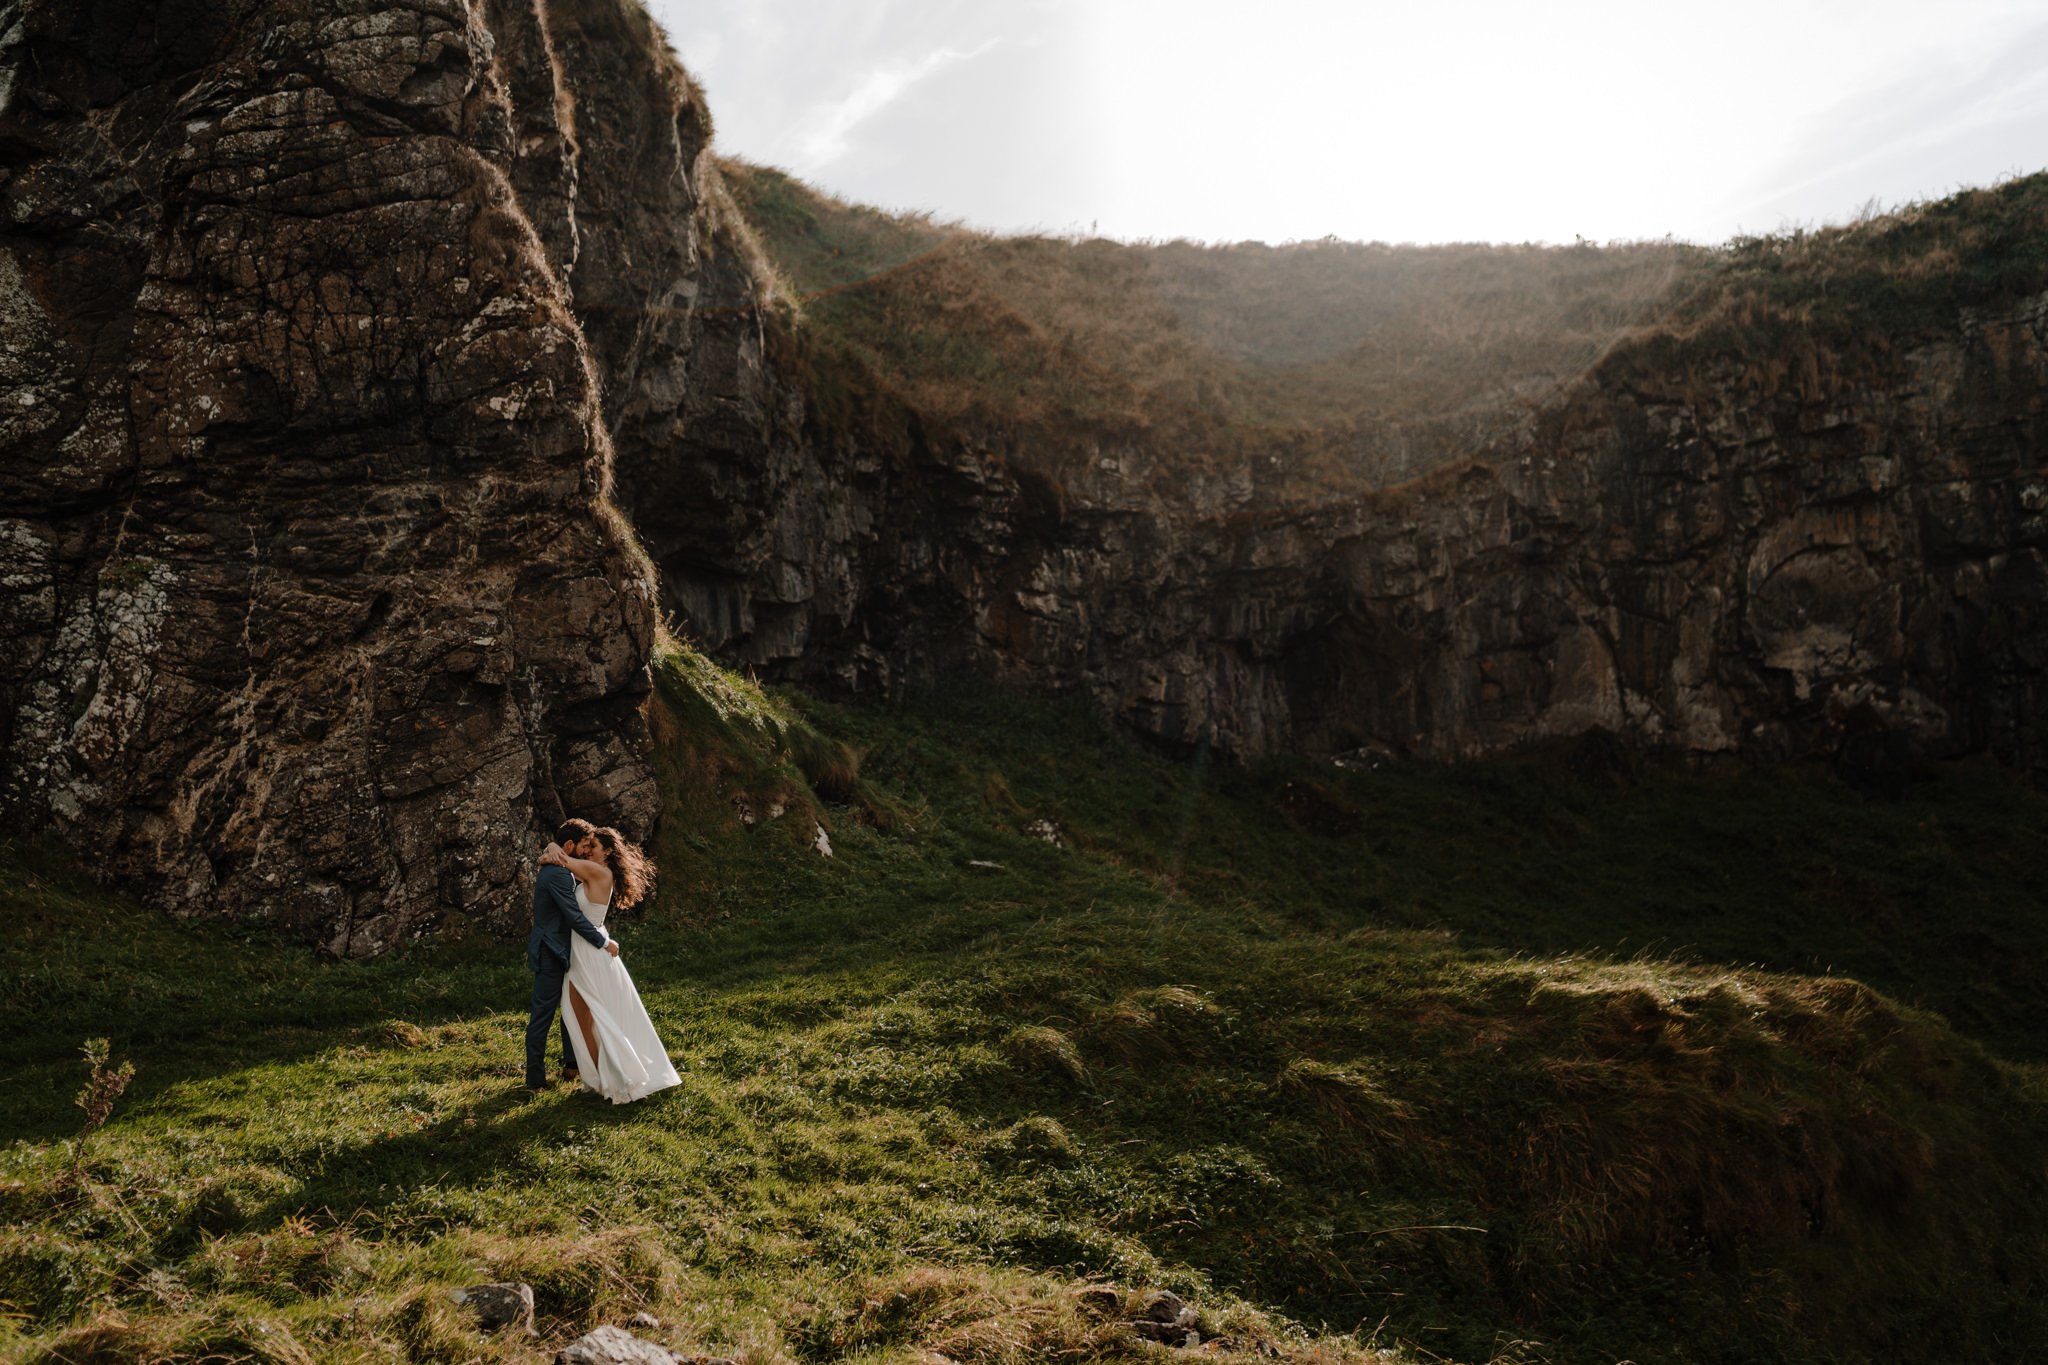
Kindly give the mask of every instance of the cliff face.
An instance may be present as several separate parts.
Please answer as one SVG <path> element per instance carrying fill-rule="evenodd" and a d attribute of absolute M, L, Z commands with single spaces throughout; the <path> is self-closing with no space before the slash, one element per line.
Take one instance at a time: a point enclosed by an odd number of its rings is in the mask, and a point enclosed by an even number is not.
<path fill-rule="evenodd" d="M 7 507 L 0 523 L 0 811 L 10 823 L 49 831 L 148 898 L 181 915 L 274 915 L 337 954 L 370 954 L 438 922 L 520 923 L 534 836 L 568 810 L 643 831 L 656 810 L 642 716 L 655 587 L 598 501 L 610 474 L 596 381 L 565 283 L 577 251 L 582 186 L 569 92 L 538 5 L 442 1 L 0 4 L 0 473 Z"/>
<path fill-rule="evenodd" d="M 1078 440 L 1061 453 L 1058 474 L 996 433 L 941 435 L 911 410 L 879 396 L 849 402 L 804 343 L 733 351 L 716 434 L 691 423 L 626 486 L 672 605 L 702 642 L 772 674 L 860 690 L 972 668 L 1036 688 L 1077 691 L 1166 745 L 1236 753 L 1390 751 L 1434 759 L 1479 754 L 1602 728 L 1644 746 L 1773 757 L 1832 751 L 1851 739 L 1894 756 L 1989 749 L 2020 766 L 2048 763 L 2039 735 L 2048 634 L 2042 608 L 2048 528 L 2048 294 L 1956 309 L 1893 335 L 1652 336 L 1620 346 L 1575 383 L 1424 478 L 1304 504 L 1278 495 L 1271 460 L 1185 460 L 1127 435 Z M 721 489 L 722 520 L 675 493 L 682 478 Z"/>
<path fill-rule="evenodd" d="M 1470 754 L 1600 726 L 1650 745 L 1782 757 L 1835 747 L 1848 735 L 1890 730 L 1925 753 L 1990 748 L 2018 763 L 2043 761 L 2035 736 L 2048 634 L 2042 615 L 2044 428 L 2048 294 L 2001 314 L 1959 317 L 1955 331 L 1861 363 L 1799 341 L 1784 354 L 1746 359 L 1708 349 L 1619 353 L 1515 439 L 1412 487 L 1364 499 L 1356 511 L 1304 528 L 1272 527 L 1238 541 L 1238 566 L 1279 568 L 1308 590 L 1291 593 L 1265 571 L 1274 624 L 1223 632 L 1218 654 L 1242 660 L 1292 743 L 1322 750 L 1374 744 L 1432 755 Z M 1184 694 L 1211 697 L 1190 659 Z"/>
<path fill-rule="evenodd" d="M 1201 430 L 1074 429 L 1052 455 L 1011 429 L 923 414 L 776 301 L 773 271 L 710 158 L 703 103 L 632 0 L 299 0 L 198 5 L 0 3 L 0 693 L 0 816 L 90 850 L 107 873 L 182 915 L 274 914 L 338 954 L 372 953 L 431 926 L 521 921 L 531 839 L 566 810 L 643 832 L 655 809 L 641 706 L 656 609 L 664 604 L 702 644 L 775 676 L 861 692 L 971 670 L 1088 698 L 1176 749 L 1470 755 L 1602 727 L 1646 745 L 1779 756 L 1888 733 L 1933 753 L 1983 748 L 2041 767 L 2048 294 L 1997 290 L 1898 333 L 1822 343 L 1794 328 L 1760 345 L 1663 335 L 1620 347 L 1563 392 L 1505 422 L 1445 418 L 1430 440 L 1475 432 L 1463 457 L 1406 484 L 1304 500 L 1281 452 L 1203 452 Z M 659 590 L 604 501 L 613 487 L 659 567 Z"/>

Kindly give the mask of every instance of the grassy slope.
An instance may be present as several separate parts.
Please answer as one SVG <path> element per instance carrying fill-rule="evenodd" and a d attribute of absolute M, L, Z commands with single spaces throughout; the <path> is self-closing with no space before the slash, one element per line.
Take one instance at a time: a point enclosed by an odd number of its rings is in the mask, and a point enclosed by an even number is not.
<path fill-rule="evenodd" d="M 1304 765 L 1233 774 L 1151 758 L 1067 709 L 966 689 L 887 710 L 841 711 L 763 694 L 689 654 L 662 664 L 663 893 L 619 931 L 658 1024 L 687 1070 L 680 1090 L 628 1109 L 515 1089 L 526 977 L 516 944 L 436 943 L 377 964 L 317 964 L 240 927 L 179 930 L 94 893 L 47 851 L 6 849 L 0 1184 L 0 1347 L 11 1357 L 333 1359 L 527 1359 L 590 1323 L 651 1306 L 675 1345 L 738 1350 L 751 1360 L 1117 1358 L 1147 1351 L 1066 1292 L 1081 1275 L 1180 1289 L 1228 1342 L 1335 1361 L 1396 1344 L 1400 1359 L 1823 1360 L 1933 1343 L 1978 1360 L 2044 1337 L 2042 987 L 2014 965 L 2041 960 L 2048 804 L 1991 769 L 1954 768 L 1897 806 L 1870 804 L 1813 772 L 1591 779 L 1526 764 L 1354 775 Z M 504 1275 L 537 1285 L 545 1343 L 486 1343 L 441 1298 L 443 1287 Z M 102 1033 L 139 1071 L 71 1180 L 80 1041 Z M 1019 832 L 1034 817 L 1062 827 L 1064 850 Z M 808 849 L 822 816 L 837 856 Z"/>
<path fill-rule="evenodd" d="M 1023 461 L 1056 478 L 1099 437 L 1154 451 L 1157 483 L 1171 489 L 1193 468 L 1226 468 L 1269 457 L 1280 497 L 1307 499 L 1403 479 L 1481 449 L 1598 364 L 1617 362 L 1667 388 L 1694 367 L 1785 364 L 1818 348 L 1864 361 L 1922 333 L 1953 331 L 1963 308 L 2001 306 L 2048 287 L 2048 173 L 1841 227 L 1738 239 L 1716 250 L 1665 242 L 1560 248 L 1492 245 L 1395 246 L 1339 242 L 1139 245 L 977 233 L 841 202 L 771 169 L 726 162 L 724 179 L 822 348 L 932 421 L 993 433 Z"/>
<path fill-rule="evenodd" d="M 1419 421 L 1489 418 L 1553 391 L 1598 359 L 1617 337 L 1655 314 L 1701 251 L 1668 243 L 1569 248 L 1317 243 L 1204 247 L 1185 242 L 1151 245 L 981 233 L 845 203 L 772 169 L 727 160 L 722 177 L 817 338 L 931 421 L 997 432 L 1029 462 L 1055 473 L 1076 439 L 1097 436 L 1173 449 L 1176 461 L 1221 464 L 1279 450 L 1303 495 L 1331 480 L 1383 473 L 1361 463 L 1360 431 Z"/>

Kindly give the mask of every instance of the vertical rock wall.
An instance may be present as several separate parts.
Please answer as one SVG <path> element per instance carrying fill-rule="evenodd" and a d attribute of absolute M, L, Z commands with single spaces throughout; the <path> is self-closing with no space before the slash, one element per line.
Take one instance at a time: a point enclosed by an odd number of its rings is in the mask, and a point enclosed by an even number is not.
<path fill-rule="evenodd" d="M 1626 346 L 1504 435 L 1416 481 L 1303 507 L 1276 504 L 1253 469 L 1174 484 L 1177 452 L 1098 442 L 1057 489 L 998 433 L 935 435 L 913 414 L 877 395 L 827 403 L 799 325 L 764 319 L 769 338 L 701 347 L 689 398 L 714 416 L 682 422 L 669 443 L 621 445 L 622 492 L 661 567 L 669 604 L 701 642 L 773 676 L 857 690 L 973 670 L 1042 690 L 1077 692 L 1168 747 L 1237 753 L 1377 751 L 1441 760 L 1604 729 L 1646 747 L 1783 759 L 1867 740 L 1928 755 L 1989 750 L 2018 766 L 2048 769 L 2043 677 L 2048 675 L 2048 295 L 1958 312 L 1949 328 L 1834 347 L 1794 335 L 1777 355 L 1667 339 Z"/>
<path fill-rule="evenodd" d="M 290 923 L 335 954 L 371 954 L 439 922 L 510 927 L 522 919 L 533 837 L 567 809 L 644 832 L 656 812 L 642 714 L 655 585 L 599 504 L 610 457 L 591 364 L 563 283 L 577 244 L 574 137 L 540 9 L 449 0 L 98 0 L 0 4 L 0 319 L 0 814 L 78 847 L 107 874 L 182 916 L 264 915 Z"/>

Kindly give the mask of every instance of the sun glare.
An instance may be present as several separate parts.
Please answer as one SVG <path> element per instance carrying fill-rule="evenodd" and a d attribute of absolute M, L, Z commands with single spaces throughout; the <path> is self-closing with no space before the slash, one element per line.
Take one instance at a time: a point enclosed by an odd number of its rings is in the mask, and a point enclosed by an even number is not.
<path fill-rule="evenodd" d="M 706 82 L 726 152 L 784 167 L 832 192 L 887 208 L 922 209 L 999 230 L 1045 229 L 1131 238 L 1596 241 L 1674 236 L 1704 241 L 1801 222 L 1842 221 L 1871 200 L 1893 205 L 2048 165 L 2048 17 L 2035 2 L 1964 0 L 1937 7 L 1911 0 L 1733 0 L 1712 9 L 1593 0 L 1564 6 L 1457 0 L 1425 5 L 1279 0 L 1252 9 L 1211 0 L 1020 0 L 963 6 L 940 0 L 880 0 L 856 8 L 774 0 L 705 7 L 653 0 L 685 63 Z"/>

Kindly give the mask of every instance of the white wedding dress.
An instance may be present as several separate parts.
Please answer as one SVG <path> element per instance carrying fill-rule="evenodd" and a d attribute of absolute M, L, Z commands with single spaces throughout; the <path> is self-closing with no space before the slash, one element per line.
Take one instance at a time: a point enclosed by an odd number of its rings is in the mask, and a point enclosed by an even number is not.
<path fill-rule="evenodd" d="M 614 1103 L 628 1103 L 681 1082 L 662 1045 L 623 961 L 577 935 L 571 935 L 571 964 L 567 977 L 588 1012 L 599 1049 L 594 1066 L 578 1019 L 566 998 L 564 1004 L 571 1009 L 569 1031 L 581 1082 Z M 576 888 L 577 905 L 593 925 L 602 928 L 609 906 L 593 904 L 580 881 Z"/>

